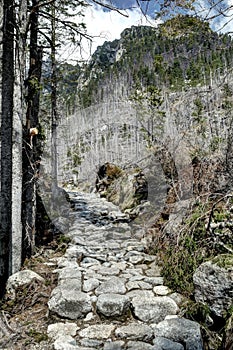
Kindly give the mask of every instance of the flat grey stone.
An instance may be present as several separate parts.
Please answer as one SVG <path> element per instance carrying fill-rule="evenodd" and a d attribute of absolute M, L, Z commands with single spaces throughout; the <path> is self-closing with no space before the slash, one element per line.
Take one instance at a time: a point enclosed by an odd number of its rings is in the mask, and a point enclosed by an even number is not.
<path fill-rule="evenodd" d="M 139 278 L 143 276 L 139 275 L 133 276 L 131 274 L 123 272 L 123 273 L 119 276 L 125 280 L 130 280 L 134 277 L 135 277 Z M 141 279 L 143 279 L 142 277 Z"/>
<path fill-rule="evenodd" d="M 125 294 L 126 292 L 125 281 L 119 277 L 111 277 L 106 281 L 101 283 L 101 284 L 96 290 L 96 295 L 110 293 L 121 294 Z"/>
<path fill-rule="evenodd" d="M 64 336 L 61 336 L 57 339 L 55 341 L 53 345 L 55 350 L 65 350 L 63 349 L 72 350 L 77 350 L 76 341 L 74 338 L 68 335 L 66 336 L 62 335 Z"/>
<path fill-rule="evenodd" d="M 67 279 L 79 279 L 81 283 L 82 274 L 79 268 L 72 268 L 66 267 L 60 270 L 58 280 Z"/>
<path fill-rule="evenodd" d="M 152 289 L 152 285 L 143 281 L 128 281 L 130 282 L 126 283 L 126 287 L 128 291 L 135 289 L 144 289 L 149 290 L 147 289 Z"/>
<path fill-rule="evenodd" d="M 156 255 L 154 255 L 144 254 L 144 261 L 147 262 L 147 263 L 156 261 L 157 259 Z"/>
<path fill-rule="evenodd" d="M 128 297 L 124 295 L 118 294 L 111 293 L 107 294 L 103 294 L 99 295 L 97 300 L 96 307 L 98 312 L 103 315 L 108 317 L 111 316 L 120 316 L 124 314 L 129 308 L 130 303 Z"/>
<path fill-rule="evenodd" d="M 75 245 L 70 245 L 67 249 L 64 255 L 64 257 L 68 259 L 72 259 L 72 258 L 74 259 L 81 258 L 83 254 L 83 250 L 81 248 L 83 247 L 78 247 Z"/>
<path fill-rule="evenodd" d="M 76 346 L 74 350 L 96 350 L 96 347 L 90 347 Z M 62 350 L 71 350 L 73 349 L 65 348 Z"/>
<path fill-rule="evenodd" d="M 96 325 L 92 325 L 83 329 L 84 330 L 79 331 L 79 336 L 83 337 L 84 338 L 95 339 L 99 340 L 106 339 L 110 338 L 112 332 L 114 331 L 115 327 L 114 325 L 98 324 Z"/>
<path fill-rule="evenodd" d="M 130 323 L 129 325 L 123 326 L 116 329 L 115 332 L 116 337 L 123 339 L 132 340 L 150 341 L 153 337 L 153 332 L 152 328 L 147 325 L 143 324 L 135 323 Z"/>
<path fill-rule="evenodd" d="M 114 241 L 109 241 L 105 243 L 104 246 L 105 247 L 108 249 L 115 250 L 119 250 L 120 248 L 120 243 L 118 243 Z"/>
<path fill-rule="evenodd" d="M 169 295 L 169 297 L 173 299 L 179 307 L 180 306 L 187 300 L 183 295 L 182 295 L 179 293 L 175 292 Z"/>
<path fill-rule="evenodd" d="M 139 341 L 129 341 L 127 345 L 127 350 L 154 350 L 153 346 L 147 343 Z"/>
<path fill-rule="evenodd" d="M 93 278 L 97 279 L 101 282 L 108 281 L 110 277 L 108 276 L 103 276 L 97 273 L 90 268 L 83 272 L 83 273 L 85 280 L 87 280 L 91 278 Z"/>
<path fill-rule="evenodd" d="M 97 288 L 100 284 L 100 281 L 98 279 L 94 278 L 92 278 L 85 280 L 83 283 L 83 290 L 84 292 L 88 292 L 93 290 Z"/>
<path fill-rule="evenodd" d="M 65 323 L 59 322 L 57 323 L 56 323 L 48 325 L 47 333 L 50 338 L 56 339 L 62 336 L 67 336 L 67 335 L 75 337 L 73 336 L 75 336 L 78 329 L 78 326 L 74 323 L 67 322 Z"/>
<path fill-rule="evenodd" d="M 145 278 L 144 277 L 143 275 L 137 275 L 135 276 L 129 277 L 129 281 L 132 282 L 137 281 L 141 281 Z"/>
<path fill-rule="evenodd" d="M 173 319 L 165 320 L 159 323 L 153 327 L 155 336 L 167 338 L 175 342 L 185 344 L 185 350 L 203 350 L 203 346 L 200 328 L 200 325 L 196 322 L 182 318 L 175 318 Z"/>
<path fill-rule="evenodd" d="M 81 233 L 83 233 L 79 230 L 78 229 L 76 234 L 76 230 L 74 230 L 70 232 L 69 231 L 68 236 L 72 238 L 72 242 L 77 245 L 85 246 L 86 244 L 86 242 L 84 238 L 79 236 L 81 235 L 79 234 Z M 78 233 L 79 231 L 80 233 Z"/>
<path fill-rule="evenodd" d="M 81 278 L 77 279 L 63 279 L 59 280 L 59 282 L 58 287 L 59 287 L 71 290 L 73 289 L 79 291 L 81 291 L 82 287 L 82 282 Z"/>
<path fill-rule="evenodd" d="M 139 289 L 137 290 L 132 290 L 126 293 L 127 296 L 131 299 L 132 299 L 136 297 L 147 299 L 152 298 L 154 297 L 154 293 L 150 290 L 143 290 Z"/>
<path fill-rule="evenodd" d="M 100 263 L 97 259 L 89 257 L 86 257 L 81 261 L 80 266 L 81 266 L 85 267 L 87 264 L 90 265 L 100 265 Z"/>
<path fill-rule="evenodd" d="M 144 280 L 146 283 L 150 283 L 152 286 L 163 285 L 163 277 L 158 276 L 154 277 L 148 277 L 150 276 L 146 277 L 145 276 Z"/>
<path fill-rule="evenodd" d="M 140 264 L 139 265 L 138 263 L 137 268 L 143 269 L 141 270 L 146 271 L 148 269 L 148 265 L 144 263 Z"/>
<path fill-rule="evenodd" d="M 115 341 L 111 342 L 106 342 L 104 345 L 104 346 L 103 350 L 123 350 L 123 347 L 125 343 L 123 342 L 125 341 Z"/>
<path fill-rule="evenodd" d="M 128 251 L 125 255 L 125 260 L 129 260 L 130 258 L 134 256 L 139 257 L 144 257 L 144 253 L 140 252 L 136 250 L 130 250 L 132 251 Z M 133 241 L 138 243 L 138 242 L 137 240 Z"/>
<path fill-rule="evenodd" d="M 62 317 L 65 317 L 71 319 L 77 319 L 82 318 L 92 310 L 92 306 L 89 295 L 80 291 L 78 288 L 72 288 L 69 286 L 66 288 L 65 284 L 64 285 L 58 286 L 52 291 L 51 296 L 48 302 L 49 310 L 57 314 Z"/>
<path fill-rule="evenodd" d="M 161 276 L 161 267 L 156 263 L 158 262 L 154 261 L 148 265 L 148 269 L 146 274 L 150 277 L 157 277 Z"/>
<path fill-rule="evenodd" d="M 128 258 L 130 259 L 128 259 L 130 263 L 135 264 L 135 265 L 143 262 L 144 261 L 144 257 L 140 255 L 135 255 L 130 257 Z"/>
<path fill-rule="evenodd" d="M 160 285 L 162 286 L 156 286 L 153 288 L 153 292 L 157 295 L 161 296 L 165 296 L 171 293 L 171 290 L 166 286 Z"/>
<path fill-rule="evenodd" d="M 89 349 L 91 347 L 95 348 L 100 349 L 103 347 L 103 340 L 92 339 L 86 338 L 84 338 L 80 340 L 80 342 L 81 346 L 86 347 Z"/>
<path fill-rule="evenodd" d="M 184 350 L 184 348 L 182 344 L 175 342 L 166 338 L 160 337 L 156 337 L 153 341 L 154 346 L 153 349 L 154 350 Z"/>
<path fill-rule="evenodd" d="M 127 268 L 125 271 L 125 273 L 130 274 L 132 276 L 143 275 L 143 270 L 140 268 L 136 267 L 134 268 Z"/>
<path fill-rule="evenodd" d="M 153 267 L 155 268 L 149 268 L 149 269 L 145 271 L 145 274 L 149 277 L 159 277 L 160 275 L 160 269 L 158 268 Z"/>
<path fill-rule="evenodd" d="M 127 263 L 122 261 L 123 262 L 112 262 L 112 267 L 119 269 L 120 271 L 124 271 L 127 267 Z"/>
<path fill-rule="evenodd" d="M 97 296 L 95 295 L 90 295 L 90 298 L 92 303 L 96 303 L 97 299 Z"/>
<path fill-rule="evenodd" d="M 125 240 L 131 237 L 131 233 L 129 231 L 128 235 L 126 232 L 106 232 L 105 235 L 105 239 L 108 240 L 112 239 L 113 240 Z"/>
<path fill-rule="evenodd" d="M 161 321 L 165 318 L 166 315 L 172 315 L 177 314 L 178 310 L 178 307 L 176 303 L 170 298 L 166 296 L 162 296 L 164 297 L 156 297 L 148 298 L 138 297 L 134 297 L 131 302 L 132 304 L 133 311 L 136 317 L 140 320 L 144 322 L 151 323 L 157 323 Z"/>
<path fill-rule="evenodd" d="M 121 244 L 122 249 L 123 248 L 127 248 L 128 251 L 137 250 L 137 251 L 141 251 L 143 252 L 145 248 L 138 240 L 134 239 L 130 239 L 126 241 Z"/>
<path fill-rule="evenodd" d="M 71 268 L 69 269 L 77 268 L 78 264 L 77 266 L 76 260 L 77 258 L 75 257 L 71 259 L 69 259 L 63 256 L 63 257 L 58 258 L 58 269 L 57 269 L 54 271 L 59 273 L 62 270 L 60 269 L 67 268 Z"/>

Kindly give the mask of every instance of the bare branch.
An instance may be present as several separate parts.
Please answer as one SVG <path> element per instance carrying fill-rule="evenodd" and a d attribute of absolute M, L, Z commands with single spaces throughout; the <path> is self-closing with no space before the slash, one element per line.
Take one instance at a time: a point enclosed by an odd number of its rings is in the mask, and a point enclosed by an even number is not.
<path fill-rule="evenodd" d="M 99 5 L 108 9 L 112 11 L 114 11 L 120 14 L 125 17 L 129 17 L 130 16 L 126 13 L 122 12 L 123 11 L 118 8 L 109 4 L 103 3 L 97 0 L 92 0 L 95 4 Z"/>
<path fill-rule="evenodd" d="M 74 25 L 74 22 L 70 21 L 62 20 L 56 17 L 54 19 L 56 22 L 57 23 L 61 24 L 66 28 L 72 29 L 73 33 L 80 35 L 79 36 L 87 39 L 90 40 L 92 39 L 92 36 L 78 29 L 78 27 Z M 52 19 L 52 15 L 47 12 L 41 11 L 39 11 L 39 15 L 45 18 L 50 20 Z"/>

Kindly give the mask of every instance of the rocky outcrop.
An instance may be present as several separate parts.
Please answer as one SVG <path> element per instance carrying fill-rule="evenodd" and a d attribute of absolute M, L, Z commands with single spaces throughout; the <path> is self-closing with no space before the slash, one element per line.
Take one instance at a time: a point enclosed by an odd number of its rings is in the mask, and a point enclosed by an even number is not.
<path fill-rule="evenodd" d="M 135 208 L 143 201 L 147 200 L 148 194 L 148 184 L 145 176 L 141 169 L 136 165 L 129 168 L 123 170 L 114 164 L 106 163 L 100 167 L 97 174 L 96 187 L 97 192 L 103 197 L 110 201 L 116 205 L 123 211 L 128 210 L 132 210 L 135 214 Z"/>
<path fill-rule="evenodd" d="M 195 297 L 196 301 L 206 304 L 208 306 L 210 315 L 211 316 L 214 327 L 219 328 L 219 324 L 224 328 L 222 346 L 223 349 L 229 350 L 233 349 L 233 335 L 232 337 L 233 325 L 232 303 L 233 297 L 233 254 L 221 254 L 210 260 L 201 264 L 195 272 L 193 278 L 195 289 Z"/>
<path fill-rule="evenodd" d="M 229 254 L 220 255 L 209 261 L 202 263 L 195 272 L 193 278 L 194 283 L 195 287 L 195 298 L 197 302 L 201 302 L 206 304 L 209 306 L 211 313 L 215 316 L 224 318 L 227 312 L 232 305 L 233 289 L 233 255 Z"/>

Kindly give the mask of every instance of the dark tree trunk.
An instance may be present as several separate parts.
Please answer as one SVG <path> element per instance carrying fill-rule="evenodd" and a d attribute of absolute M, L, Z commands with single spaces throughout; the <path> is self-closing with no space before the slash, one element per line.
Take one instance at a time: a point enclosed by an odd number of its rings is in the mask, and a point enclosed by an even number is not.
<path fill-rule="evenodd" d="M 3 31 L 3 38 L 2 71 L 2 100 L 1 111 L 2 115 L 1 122 L 1 186 L 0 219 L 0 296 L 2 296 L 4 292 L 6 282 L 11 272 L 9 266 L 10 266 L 11 252 L 12 226 L 11 218 L 12 212 L 12 142 L 13 120 L 13 103 L 14 81 L 14 30 L 14 21 L 13 0 L 4 0 Z"/>
<path fill-rule="evenodd" d="M 33 253 L 35 242 L 35 229 L 36 207 L 36 186 L 39 170 L 39 164 L 40 160 L 39 147 L 36 136 L 32 136 L 30 130 L 33 128 L 39 128 L 39 122 L 38 118 L 39 110 L 40 86 L 42 57 L 42 51 L 38 46 L 38 0 L 32 0 L 32 6 L 30 18 L 30 64 L 29 73 L 27 81 L 27 87 L 28 91 L 27 98 L 27 106 L 26 125 L 24 129 L 23 156 L 23 184 L 22 207 L 23 239 L 23 260 Z"/>
<path fill-rule="evenodd" d="M 52 69 L 51 76 L 51 182 L 52 180 L 51 189 L 52 190 L 51 197 L 51 206 L 52 214 L 58 210 L 57 203 L 57 199 L 59 195 L 58 180 L 57 165 L 58 167 L 57 160 L 57 121 L 58 117 L 57 108 L 57 73 L 56 50 L 56 19 L 55 0 L 52 5 L 51 20 L 51 71 Z"/>

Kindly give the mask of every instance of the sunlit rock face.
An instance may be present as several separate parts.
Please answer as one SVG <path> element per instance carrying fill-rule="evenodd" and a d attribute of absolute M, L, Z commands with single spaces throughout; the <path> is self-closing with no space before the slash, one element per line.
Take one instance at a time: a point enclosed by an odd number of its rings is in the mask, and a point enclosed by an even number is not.
<path fill-rule="evenodd" d="M 148 197 L 148 183 L 146 178 L 143 172 L 139 167 L 135 166 L 125 169 L 124 170 L 113 164 L 109 163 L 106 163 L 100 167 L 98 171 L 96 183 L 96 188 L 97 192 L 99 192 L 101 196 L 106 197 L 110 201 L 119 206 L 121 210 L 132 209 L 136 208 L 142 201 L 146 201 Z"/>
<path fill-rule="evenodd" d="M 224 317 L 228 311 L 232 304 L 233 278 L 233 258 L 231 254 L 222 254 L 209 261 L 202 263 L 195 272 L 193 277 L 195 288 L 195 298 L 197 302 L 206 303 L 209 307 L 211 311 L 215 316 L 220 317 Z"/>

